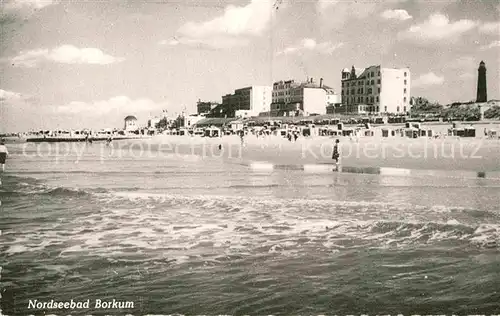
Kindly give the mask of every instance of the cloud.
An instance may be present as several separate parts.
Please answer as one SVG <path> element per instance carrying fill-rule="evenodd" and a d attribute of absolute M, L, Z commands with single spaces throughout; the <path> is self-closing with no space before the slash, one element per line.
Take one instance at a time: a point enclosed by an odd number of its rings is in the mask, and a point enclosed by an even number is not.
<path fill-rule="evenodd" d="M 317 5 L 317 10 L 320 12 L 322 12 L 332 6 L 336 5 L 339 1 L 331 0 L 318 0 Z"/>
<path fill-rule="evenodd" d="M 301 51 L 313 51 L 317 52 L 321 54 L 332 54 L 336 50 L 344 45 L 343 43 L 333 43 L 329 41 L 318 43 L 314 39 L 306 38 L 301 41 L 299 45 L 285 48 L 283 51 L 279 51 L 276 55 L 284 55 L 297 53 Z"/>
<path fill-rule="evenodd" d="M 194 48 L 199 49 L 225 49 L 245 46 L 249 44 L 250 42 L 248 38 L 229 37 L 221 36 L 202 39 L 195 39 L 184 37 L 178 37 L 177 39 L 167 40 L 163 40 L 158 43 L 161 45 L 174 47 L 177 46 L 182 46 Z"/>
<path fill-rule="evenodd" d="M 180 44 L 180 41 L 176 39 L 171 39 L 173 40 L 163 40 L 158 43 L 161 45 L 163 45 L 176 46 Z"/>
<path fill-rule="evenodd" d="M 373 14 L 380 4 L 386 4 L 382 1 L 378 1 L 378 0 L 358 2 L 359 1 L 331 0 L 318 0 L 316 7 L 318 13 L 320 14 L 323 24 L 332 28 L 337 28 L 343 26 L 346 21 L 351 18 L 358 19 L 366 18 Z"/>
<path fill-rule="evenodd" d="M 53 5 L 58 3 L 58 1 L 54 0 L 6 0 L 4 3 L 4 8 L 7 10 L 29 9 L 41 9 L 48 6 Z"/>
<path fill-rule="evenodd" d="M 0 0 L 0 33 L 2 28 L 9 26 L 13 28 L 13 30 L 19 27 L 18 23 L 23 23 L 34 15 L 40 10 L 44 8 L 58 3 L 59 0 Z"/>
<path fill-rule="evenodd" d="M 385 10 L 385 11 L 381 13 L 381 17 L 388 20 L 395 20 L 404 21 L 410 19 L 412 19 L 412 16 L 405 10 L 399 9 L 395 9 L 397 10 Z"/>
<path fill-rule="evenodd" d="M 500 34 L 500 22 L 488 22 L 486 23 L 485 23 L 479 27 L 480 32 L 485 33 L 490 33 L 496 35 Z"/>
<path fill-rule="evenodd" d="M 479 64 L 479 63 L 474 57 L 468 56 L 463 56 L 449 62 L 448 66 L 453 69 L 476 69 Z"/>
<path fill-rule="evenodd" d="M 450 22 L 449 18 L 442 14 L 438 13 L 436 14 L 432 14 L 425 22 L 411 26 L 408 30 L 399 33 L 399 38 L 404 39 L 423 42 L 434 41 L 439 41 L 448 39 L 453 40 L 457 40 L 460 36 L 476 27 L 478 23 L 474 21 L 465 19 L 454 22 Z"/>
<path fill-rule="evenodd" d="M 433 73 L 434 72 L 429 72 L 429 73 L 421 75 L 419 78 L 413 81 L 412 86 L 417 87 L 423 86 L 438 85 L 442 85 L 444 82 L 444 78 L 443 76 L 439 76 Z"/>
<path fill-rule="evenodd" d="M 459 77 L 460 79 L 465 80 L 469 80 L 474 78 L 474 75 L 471 73 L 462 73 Z"/>
<path fill-rule="evenodd" d="M 179 32 L 183 40 L 179 40 L 179 43 L 185 43 L 189 45 L 198 44 L 204 44 L 219 48 L 223 48 L 248 44 L 250 37 L 260 36 L 267 27 L 271 19 L 273 12 L 273 1 L 269 0 L 253 0 L 245 6 L 238 6 L 230 5 L 226 7 L 223 14 L 211 20 L 203 22 L 189 22 L 180 27 Z"/>
<path fill-rule="evenodd" d="M 63 45 L 53 49 L 41 49 L 26 51 L 22 51 L 19 55 L 14 57 L 11 61 L 14 66 L 33 67 L 44 60 L 49 61 L 68 64 L 93 64 L 104 65 L 123 61 L 125 59 L 111 56 L 104 53 L 100 50 L 96 48 L 80 48 L 70 45 Z"/>
<path fill-rule="evenodd" d="M 500 40 L 495 40 L 497 41 L 494 41 L 487 45 L 481 47 L 480 50 L 486 50 L 494 48 L 500 47 Z"/>
<path fill-rule="evenodd" d="M 139 99 L 133 100 L 125 96 L 117 96 L 107 100 L 97 101 L 89 103 L 87 102 L 74 101 L 64 105 L 53 107 L 53 111 L 60 114 L 76 114 L 86 116 L 91 116 L 96 117 L 112 113 L 125 115 L 137 113 L 161 110 L 166 108 L 167 103 L 157 103 L 149 99 Z"/>
<path fill-rule="evenodd" d="M 22 95 L 19 93 L 14 92 L 0 89 L 0 101 L 5 101 L 18 100 L 22 99 Z"/>

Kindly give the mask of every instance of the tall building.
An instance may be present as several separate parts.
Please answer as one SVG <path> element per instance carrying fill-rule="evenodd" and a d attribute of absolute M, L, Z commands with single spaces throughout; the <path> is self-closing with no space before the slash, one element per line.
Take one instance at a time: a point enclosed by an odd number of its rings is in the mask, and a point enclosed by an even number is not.
<path fill-rule="evenodd" d="M 148 128 L 156 128 L 159 124 L 161 120 L 161 118 L 159 117 L 153 117 L 148 120 Z"/>
<path fill-rule="evenodd" d="M 213 109 L 217 106 L 219 105 L 219 103 L 210 101 L 206 102 L 204 101 L 198 100 L 197 105 L 197 114 L 200 115 L 205 115 L 207 114 Z"/>
<path fill-rule="evenodd" d="M 256 116 L 261 112 L 269 110 L 269 106 L 272 100 L 271 93 L 273 89 L 269 86 L 251 86 L 235 90 L 233 94 L 228 94 L 222 97 L 221 113 L 226 113 L 222 116 L 232 117 L 239 116 Z"/>
<path fill-rule="evenodd" d="M 323 85 L 322 77 L 319 84 L 315 83 L 313 77 L 305 82 L 299 83 L 292 80 L 275 82 L 273 85 L 272 100 L 270 116 L 295 116 L 317 114 L 326 114 L 328 105 L 329 106 L 341 103 L 339 95 L 335 94 L 334 90 L 330 87 Z"/>
<path fill-rule="evenodd" d="M 360 69 L 353 66 L 350 71 L 347 67 L 341 71 L 342 97 L 342 106 L 335 110 L 338 112 L 366 114 L 371 113 L 398 113 L 403 114 L 410 110 L 411 84 L 411 76 L 409 68 L 382 68 L 379 64 L 368 68 Z"/>
<path fill-rule="evenodd" d="M 477 97 L 476 102 L 487 102 L 487 90 L 486 73 L 486 69 L 484 61 L 481 61 L 478 70 L 477 92 Z"/>

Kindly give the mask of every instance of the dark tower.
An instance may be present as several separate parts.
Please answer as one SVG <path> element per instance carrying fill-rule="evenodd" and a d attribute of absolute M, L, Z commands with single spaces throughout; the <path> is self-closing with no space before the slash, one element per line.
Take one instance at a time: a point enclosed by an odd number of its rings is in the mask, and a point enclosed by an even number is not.
<path fill-rule="evenodd" d="M 354 67 L 354 66 L 353 64 L 351 71 L 351 75 L 350 79 L 355 79 L 356 77 L 356 71 Z"/>
<path fill-rule="evenodd" d="M 477 98 L 476 102 L 487 102 L 487 92 L 486 73 L 486 69 L 484 61 L 481 61 L 478 70 L 477 94 Z"/>

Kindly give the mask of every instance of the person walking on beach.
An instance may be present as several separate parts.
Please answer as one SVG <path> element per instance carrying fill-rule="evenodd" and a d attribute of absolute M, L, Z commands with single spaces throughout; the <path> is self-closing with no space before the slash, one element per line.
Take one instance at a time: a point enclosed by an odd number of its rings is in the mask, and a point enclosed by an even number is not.
<path fill-rule="evenodd" d="M 244 131 L 242 131 L 241 130 L 240 135 L 241 146 L 244 147 Z"/>
<path fill-rule="evenodd" d="M 2 172 L 5 172 L 5 166 L 7 155 L 9 155 L 7 148 L 3 140 L 0 140 L 0 163 L 2 170 Z"/>
<path fill-rule="evenodd" d="M 335 143 L 333 148 L 332 159 L 335 160 L 335 164 L 338 171 L 339 162 L 340 158 L 339 147 L 339 139 L 336 139 Z"/>

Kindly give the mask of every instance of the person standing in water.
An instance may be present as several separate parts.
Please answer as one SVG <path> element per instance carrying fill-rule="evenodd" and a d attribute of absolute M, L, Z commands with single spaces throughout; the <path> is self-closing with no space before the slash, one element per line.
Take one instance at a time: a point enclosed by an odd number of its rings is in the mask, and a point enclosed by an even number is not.
<path fill-rule="evenodd" d="M 5 165 L 7 156 L 9 155 L 8 150 L 3 140 L 1 140 L 0 143 L 0 163 L 2 170 L 2 172 L 5 172 Z"/>
<path fill-rule="evenodd" d="M 242 131 L 244 130 L 240 131 L 240 136 L 241 146 L 244 147 L 244 131 Z"/>
<path fill-rule="evenodd" d="M 112 140 L 112 136 L 109 136 L 106 141 L 106 144 L 108 147 L 111 146 Z"/>
<path fill-rule="evenodd" d="M 339 147 L 339 139 L 336 139 L 335 143 L 333 148 L 332 159 L 335 160 L 336 169 L 338 170 L 340 158 Z"/>

